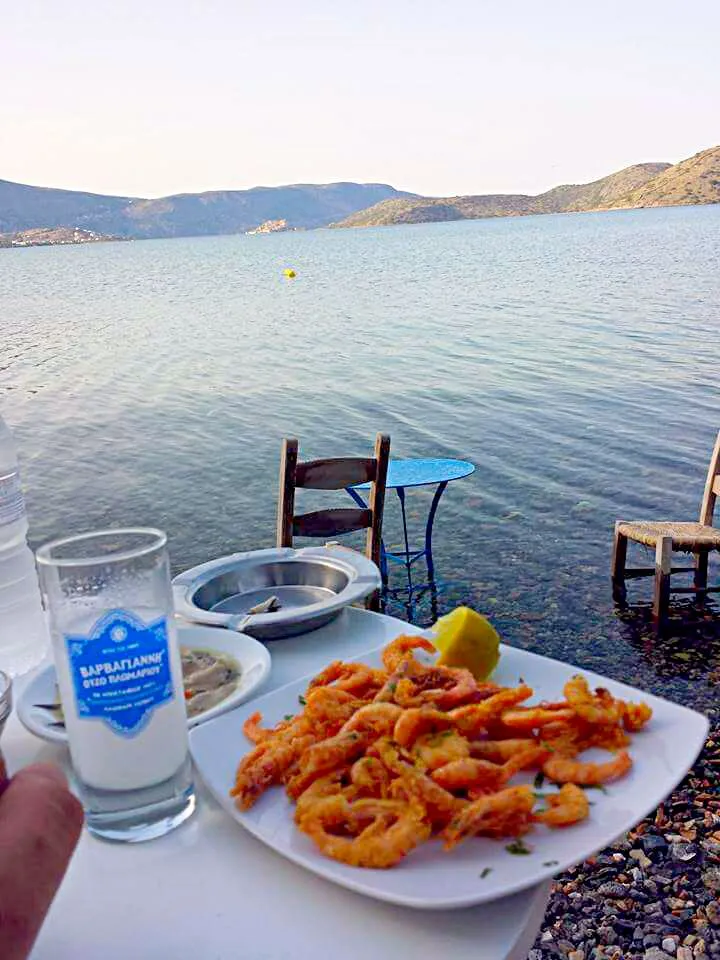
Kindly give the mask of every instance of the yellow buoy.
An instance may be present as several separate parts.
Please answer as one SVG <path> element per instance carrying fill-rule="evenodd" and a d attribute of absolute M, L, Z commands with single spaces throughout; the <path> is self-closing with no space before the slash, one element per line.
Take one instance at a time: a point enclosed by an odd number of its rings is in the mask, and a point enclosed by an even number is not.
<path fill-rule="evenodd" d="M 293 269 L 289 268 L 285 268 L 283 272 L 284 276 L 288 278 L 294 278 L 296 277 L 296 273 Z"/>

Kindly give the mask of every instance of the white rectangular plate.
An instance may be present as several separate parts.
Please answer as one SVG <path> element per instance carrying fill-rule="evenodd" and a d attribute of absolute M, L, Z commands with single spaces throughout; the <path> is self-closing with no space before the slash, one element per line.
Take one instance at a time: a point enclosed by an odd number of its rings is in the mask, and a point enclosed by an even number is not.
<path fill-rule="evenodd" d="M 462 908 L 503 897 L 541 882 L 607 846 L 658 806 L 687 773 L 703 744 L 709 727 L 705 717 L 684 707 L 578 668 L 518 649 L 502 646 L 500 663 L 492 679 L 502 685 L 515 686 L 521 676 L 536 691 L 533 700 L 557 700 L 568 677 L 582 671 L 592 686 L 607 687 L 615 696 L 629 700 L 644 700 L 653 708 L 653 718 L 645 731 L 632 736 L 633 771 L 624 779 L 608 785 L 606 793 L 595 789 L 587 793 L 593 804 L 589 819 L 579 825 L 554 831 L 539 825 L 523 839 L 532 852 L 528 855 L 511 855 L 505 848 L 507 842 L 474 837 L 447 854 L 436 840 L 420 846 L 397 866 L 388 870 L 355 869 L 322 856 L 310 839 L 294 828 L 292 806 L 281 787 L 268 790 L 250 811 L 240 812 L 229 795 L 237 764 L 250 747 L 242 732 L 243 721 L 256 710 L 262 711 L 264 724 L 271 724 L 301 709 L 297 697 L 306 690 L 309 678 L 304 678 L 256 699 L 189 732 L 192 755 L 201 776 L 222 807 L 247 830 L 284 857 L 331 881 L 375 899 L 422 909 Z M 379 649 L 357 659 L 361 662 L 380 665 Z"/>

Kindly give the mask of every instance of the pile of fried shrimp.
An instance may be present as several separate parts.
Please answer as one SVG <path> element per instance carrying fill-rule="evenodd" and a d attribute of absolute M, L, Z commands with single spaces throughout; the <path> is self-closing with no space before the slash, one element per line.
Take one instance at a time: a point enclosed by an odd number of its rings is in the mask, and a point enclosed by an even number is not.
<path fill-rule="evenodd" d="M 468 670 L 419 662 L 414 651 L 436 652 L 430 641 L 418 636 L 399 636 L 383 650 L 383 670 L 357 663 L 333 662 L 312 680 L 301 702 L 302 711 L 265 730 L 259 712 L 246 719 L 243 732 L 256 745 L 240 762 L 231 794 L 240 810 L 249 809 L 268 788 L 282 783 L 295 805 L 295 823 L 326 856 L 355 867 L 390 868 L 431 836 L 439 837 L 448 851 L 470 837 L 520 837 L 539 823 L 555 829 L 569 826 L 589 817 L 589 804 L 583 787 L 597 786 L 625 776 L 632 767 L 628 734 L 640 730 L 652 716 L 648 705 L 615 700 L 606 689 L 591 690 L 579 674 L 565 683 L 563 700 L 526 706 L 534 691 L 522 681 L 513 688 L 477 681 Z M 532 785 L 510 783 L 520 771 L 536 771 L 560 788 L 539 798 Z M 612 753 L 606 763 L 583 762 L 578 755 L 592 746 Z"/>

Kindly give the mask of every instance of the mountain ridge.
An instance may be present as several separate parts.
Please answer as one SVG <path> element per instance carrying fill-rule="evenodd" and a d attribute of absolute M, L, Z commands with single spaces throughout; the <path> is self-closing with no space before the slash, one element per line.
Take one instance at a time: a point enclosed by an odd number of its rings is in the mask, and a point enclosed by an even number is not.
<path fill-rule="evenodd" d="M 344 181 L 327 184 L 292 184 L 275 187 L 258 186 L 244 190 L 222 190 L 175 194 L 154 199 L 107 195 L 28 185 L 0 180 L 0 235 L 18 234 L 28 230 L 71 229 L 124 238 L 154 238 L 216 235 L 255 232 L 260 225 L 283 220 L 289 229 L 309 229 L 328 226 L 340 228 L 405 224 L 537 214 L 578 212 L 669 205 L 720 203 L 720 147 L 715 145 L 675 164 L 653 162 L 635 164 L 586 184 L 563 184 L 537 195 L 497 194 L 444 197 L 425 197 L 397 189 L 388 184 Z"/>
<path fill-rule="evenodd" d="M 488 217 L 574 212 L 581 212 L 604 208 L 630 191 L 642 186 L 672 166 L 667 163 L 645 163 L 631 166 L 589 183 L 560 185 L 537 195 L 513 194 L 474 195 L 445 198 L 396 198 L 381 202 L 368 210 L 358 212 L 332 226 L 337 227 L 373 226 L 446 220 L 477 219 Z"/>
<path fill-rule="evenodd" d="M 595 211 L 689 204 L 720 203 L 720 146 L 711 147 L 675 164 L 663 163 L 648 163 L 636 164 L 589 183 L 561 185 L 534 196 L 521 194 L 464 196 L 440 198 L 391 198 L 333 224 L 336 228 L 393 225 L 450 220 L 479 219 L 488 217 Z"/>
<path fill-rule="evenodd" d="M 390 197 L 414 197 L 387 184 L 343 182 L 327 184 L 294 184 L 277 187 L 254 187 L 247 190 L 207 191 L 200 193 L 181 193 L 155 199 L 107 195 L 27 185 L 0 179 L 0 234 L 18 233 L 30 229 L 74 228 L 123 237 L 151 238 L 242 233 L 268 220 L 286 219 L 291 226 L 309 228 L 326 225 Z"/>

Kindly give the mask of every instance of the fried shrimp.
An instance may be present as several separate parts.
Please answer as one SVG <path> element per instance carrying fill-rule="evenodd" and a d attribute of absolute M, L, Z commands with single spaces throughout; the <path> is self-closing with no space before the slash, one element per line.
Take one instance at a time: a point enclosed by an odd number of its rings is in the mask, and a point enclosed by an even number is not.
<path fill-rule="evenodd" d="M 450 711 L 448 715 L 457 729 L 469 736 L 474 734 L 490 721 L 499 718 L 505 710 L 530 697 L 533 691 L 529 686 L 523 684 L 515 688 L 503 689 L 482 702 L 462 706 Z"/>
<path fill-rule="evenodd" d="M 349 733 L 355 731 L 377 737 L 390 735 L 397 721 L 403 712 L 400 706 L 389 703 L 372 703 L 359 708 L 342 727 L 340 733 Z"/>
<path fill-rule="evenodd" d="M 403 635 L 390 642 L 381 656 L 383 668 L 335 660 L 311 681 L 296 710 L 269 728 L 258 711 L 247 717 L 242 728 L 251 746 L 239 763 L 232 794 L 239 809 L 248 810 L 267 789 L 281 787 L 295 804 L 294 822 L 324 855 L 355 867 L 382 869 L 394 866 L 432 835 L 442 840 L 447 851 L 469 837 L 519 837 L 531 829 L 564 828 L 590 817 L 590 807 L 582 787 L 596 786 L 624 776 L 633 766 L 627 747 L 633 734 L 649 722 L 652 712 L 646 703 L 626 703 L 601 687 L 592 691 L 583 676 L 572 677 L 565 685 L 563 699 L 526 703 L 534 692 L 522 680 L 513 688 L 489 682 L 478 683 L 467 669 L 434 664 L 427 655 L 436 651 L 424 637 Z M 536 791 L 526 783 L 539 770 L 556 785 L 538 805 Z M 607 762 L 585 762 L 584 752 L 592 747 L 609 751 Z"/>
<path fill-rule="evenodd" d="M 469 755 L 469 745 L 466 739 L 451 730 L 446 730 L 439 733 L 424 734 L 416 739 L 412 748 L 412 753 L 422 767 L 428 770 L 434 770 L 452 761 L 461 759 Z"/>
<path fill-rule="evenodd" d="M 509 760 L 519 752 L 526 750 L 533 740 L 517 738 L 504 740 L 479 740 L 469 742 L 470 756 L 501 764 Z"/>
<path fill-rule="evenodd" d="M 390 784 L 390 794 L 402 795 L 416 799 L 424 804 L 429 819 L 435 824 L 446 824 L 462 802 L 434 782 L 429 776 L 403 760 L 393 743 L 388 740 L 380 740 L 372 748 L 387 767 L 398 778 Z"/>
<path fill-rule="evenodd" d="M 239 766 L 231 793 L 240 809 L 245 810 L 249 809 L 267 788 L 280 782 L 297 757 L 312 741 L 312 737 L 301 737 L 276 744 L 271 741 L 262 743 L 247 755 Z"/>
<path fill-rule="evenodd" d="M 411 651 L 419 649 L 431 654 L 437 654 L 436 649 L 430 641 L 421 636 L 401 635 L 391 642 L 384 650 L 382 659 L 386 672 L 391 673 L 397 669 L 402 661 L 408 659 L 417 662 Z"/>
<path fill-rule="evenodd" d="M 273 737 L 280 731 L 285 729 L 289 726 L 289 722 L 282 722 L 274 728 L 263 728 L 259 726 L 262 720 L 262 715 L 258 710 L 246 719 L 243 725 L 243 732 L 250 741 L 256 744 L 261 743 Z"/>
<path fill-rule="evenodd" d="M 652 715 L 652 710 L 645 702 L 635 703 L 623 702 L 622 707 L 623 715 L 621 720 L 626 731 L 636 732 L 642 729 L 648 722 Z"/>
<path fill-rule="evenodd" d="M 393 735 L 396 742 L 405 748 L 411 746 L 419 736 L 427 733 L 447 730 L 453 726 L 453 720 L 449 715 L 433 707 L 427 706 L 403 710 L 395 725 Z"/>
<path fill-rule="evenodd" d="M 406 804 L 398 801 L 357 801 L 351 805 L 345 797 L 336 795 L 319 799 L 304 811 L 297 824 L 300 830 L 311 838 L 322 853 L 349 866 L 384 869 L 394 866 L 417 846 L 429 837 L 431 830 L 430 824 L 425 820 L 423 807 L 417 803 Z"/>
<path fill-rule="evenodd" d="M 587 818 L 590 812 L 589 803 L 583 790 L 573 783 L 565 783 L 556 794 L 550 794 L 545 797 L 547 801 L 547 808 L 535 814 L 533 819 L 551 827 L 565 827 L 581 821 Z"/>
<path fill-rule="evenodd" d="M 504 711 L 502 715 L 502 721 L 506 726 L 519 731 L 531 731 L 553 723 L 574 720 L 575 712 L 572 708 L 560 709 L 550 709 L 539 707 L 533 707 L 527 708 L 519 707 Z"/>
<path fill-rule="evenodd" d="M 519 836 L 529 829 L 534 798 L 534 794 L 531 786 L 517 786 L 503 789 L 495 793 L 484 796 L 468 804 L 456 814 L 442 833 L 445 849 L 450 850 L 463 840 L 471 836 L 484 835 L 498 837 Z"/>
<path fill-rule="evenodd" d="M 447 791 L 472 790 L 492 793 L 500 789 L 506 782 L 508 778 L 506 772 L 502 766 L 485 760 L 468 757 L 452 761 L 441 767 L 432 771 L 430 775 L 433 780 Z"/>
<path fill-rule="evenodd" d="M 379 758 L 366 755 L 355 761 L 350 770 L 350 780 L 360 796 L 380 798 L 386 798 L 391 780 L 391 774 Z M 307 791 L 301 798 L 306 796 Z"/>
<path fill-rule="evenodd" d="M 550 779 L 558 783 L 571 783 L 586 786 L 603 784 L 618 779 L 628 773 L 632 766 L 632 760 L 627 751 L 620 751 L 613 760 L 603 763 L 584 762 L 556 755 L 551 756 L 542 766 L 543 773 Z"/>
<path fill-rule="evenodd" d="M 368 737 L 356 732 L 340 734 L 309 746 L 300 756 L 299 771 L 286 783 L 286 789 L 291 798 L 296 799 L 317 779 L 339 768 L 346 766 L 363 754 L 369 742 Z"/>
<path fill-rule="evenodd" d="M 423 671 L 419 676 L 402 678 L 398 683 L 394 701 L 404 707 L 416 707 L 424 705 L 431 705 L 443 710 L 448 710 L 464 704 L 473 699 L 477 691 L 477 683 L 471 672 L 464 669 L 445 667 L 436 667 Z"/>
<path fill-rule="evenodd" d="M 618 722 L 622 715 L 622 703 L 614 700 L 607 690 L 598 688 L 593 696 L 587 681 L 582 675 L 575 675 L 564 686 L 564 694 L 568 703 L 578 716 L 591 723 L 598 724 L 613 724 Z"/>

